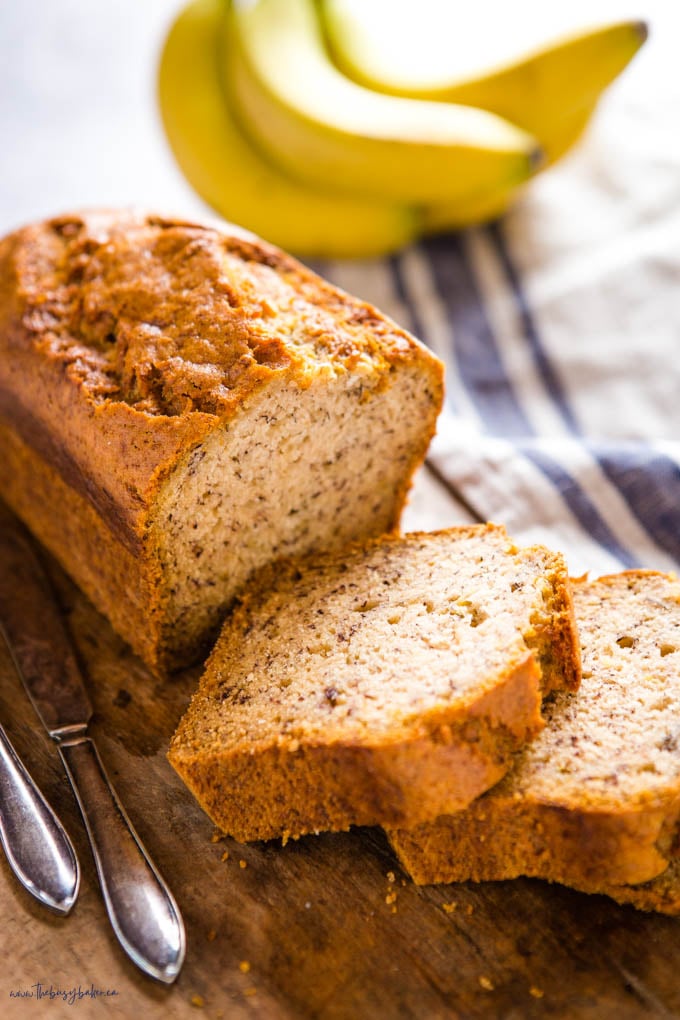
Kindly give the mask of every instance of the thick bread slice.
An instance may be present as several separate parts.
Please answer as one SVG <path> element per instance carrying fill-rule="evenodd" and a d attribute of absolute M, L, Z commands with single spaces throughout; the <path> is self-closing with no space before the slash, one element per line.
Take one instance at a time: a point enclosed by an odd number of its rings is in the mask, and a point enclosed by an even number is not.
<path fill-rule="evenodd" d="M 574 602 L 583 655 L 583 683 L 577 694 L 556 693 L 545 706 L 546 727 L 533 743 L 519 753 L 513 770 L 495 787 L 466 810 L 409 831 L 390 831 L 390 839 L 403 865 L 418 883 L 503 879 L 524 875 L 557 881 L 589 892 L 602 892 L 644 908 L 676 912 L 680 909 L 680 886 L 676 865 L 668 865 L 676 855 L 680 798 L 680 584 L 674 577 L 645 570 L 574 583 Z"/>
<path fill-rule="evenodd" d="M 379 540 L 344 554 L 282 565 L 266 572 L 225 625 L 199 689 L 172 742 L 169 759 L 217 826 L 241 841 L 348 828 L 352 824 L 410 824 L 464 806 L 504 775 L 513 752 L 541 728 L 541 673 L 545 689 L 574 688 L 579 682 L 579 661 L 568 581 L 562 557 L 540 547 L 519 550 L 500 527 L 489 525 Z"/>

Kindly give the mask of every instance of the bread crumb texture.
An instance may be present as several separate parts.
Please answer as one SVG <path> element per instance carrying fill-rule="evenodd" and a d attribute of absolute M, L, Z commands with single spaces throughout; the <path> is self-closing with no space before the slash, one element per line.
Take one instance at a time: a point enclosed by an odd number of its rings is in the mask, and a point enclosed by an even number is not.
<path fill-rule="evenodd" d="M 216 824 L 241 841 L 404 819 L 429 818 L 463 806 L 499 779 L 509 767 L 512 753 L 541 728 L 541 690 L 577 685 L 579 665 L 569 588 L 563 558 L 541 547 L 518 549 L 500 527 L 489 525 L 383 539 L 337 554 L 278 564 L 262 572 L 225 626 L 198 690 L 172 742 L 169 758 Z M 570 651 L 555 657 L 550 646 Z"/>
<path fill-rule="evenodd" d="M 558 692 L 549 697 L 545 707 L 546 727 L 533 741 L 517 753 L 514 767 L 500 783 L 462 813 L 410 830 L 389 833 L 403 866 L 421 883 L 478 879 L 504 879 L 523 874 L 559 881 L 590 892 L 604 892 L 623 902 L 673 913 L 680 911 L 680 884 L 676 857 L 680 803 L 680 585 L 675 577 L 648 571 L 637 571 L 574 583 L 574 601 L 583 657 L 583 682 L 578 693 Z"/>

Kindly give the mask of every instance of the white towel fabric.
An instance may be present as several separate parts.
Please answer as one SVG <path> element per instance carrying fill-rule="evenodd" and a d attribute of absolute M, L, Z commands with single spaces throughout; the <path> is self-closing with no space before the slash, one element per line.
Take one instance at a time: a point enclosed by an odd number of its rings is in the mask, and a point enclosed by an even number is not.
<path fill-rule="evenodd" d="M 334 281 L 376 303 L 419 336 L 445 361 L 447 372 L 447 403 L 429 461 L 435 476 L 479 518 L 503 522 L 519 540 L 546 542 L 565 551 L 572 573 L 602 573 L 633 566 L 673 570 L 680 560 L 680 83 L 674 50 L 680 33 L 679 5 L 662 2 L 651 6 L 652 36 L 630 67 L 605 96 L 584 141 L 564 162 L 533 182 L 519 205 L 501 223 L 419 243 L 392 259 L 367 263 L 330 263 L 321 267 Z"/>

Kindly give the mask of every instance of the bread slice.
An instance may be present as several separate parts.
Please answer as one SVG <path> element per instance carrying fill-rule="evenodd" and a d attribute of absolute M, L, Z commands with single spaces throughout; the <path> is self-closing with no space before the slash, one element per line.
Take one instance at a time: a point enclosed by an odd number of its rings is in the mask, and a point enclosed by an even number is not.
<path fill-rule="evenodd" d="M 334 548 L 396 528 L 413 473 L 425 455 L 442 401 L 442 365 L 425 347 L 369 305 L 338 290 L 277 249 L 242 231 L 125 212 L 89 211 L 29 226 L 0 241 L 0 493 L 152 669 L 160 673 L 196 659 L 207 647 L 240 585 L 268 560 Z"/>
<path fill-rule="evenodd" d="M 678 822 L 680 814 L 680 584 L 675 577 L 640 570 L 574 584 L 574 601 L 583 657 L 583 683 L 577 694 L 557 693 L 545 704 L 546 727 L 534 742 L 518 753 L 516 763 L 505 779 L 466 810 L 409 831 L 391 831 L 388 835 L 403 865 L 418 883 L 503 879 L 524 875 L 557 881 L 588 892 L 602 892 L 645 908 L 678 912 L 680 905 L 677 865 L 670 865 L 678 851 Z"/>
<path fill-rule="evenodd" d="M 655 879 L 636 885 L 601 886 L 596 889 L 583 891 L 605 893 L 619 903 L 631 905 L 640 910 L 651 911 L 673 915 L 680 915 L 680 860 L 676 858 L 672 859 L 665 870 Z"/>
<path fill-rule="evenodd" d="M 263 575 L 225 625 L 200 686 L 171 743 L 169 759 L 216 825 L 242 842 L 360 825 L 413 823 L 465 805 L 505 774 L 513 752 L 541 728 L 541 689 L 574 688 L 579 682 L 579 659 L 567 576 L 563 559 L 542 547 L 518 549 L 499 526 L 487 525 L 381 539 L 344 554 L 279 565 Z"/>

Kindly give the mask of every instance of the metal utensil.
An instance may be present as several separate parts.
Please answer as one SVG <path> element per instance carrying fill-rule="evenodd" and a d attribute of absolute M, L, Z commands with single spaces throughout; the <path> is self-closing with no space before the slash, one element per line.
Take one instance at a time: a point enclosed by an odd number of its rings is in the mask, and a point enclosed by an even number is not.
<path fill-rule="evenodd" d="M 108 778 L 92 738 L 87 733 L 92 710 L 69 637 L 56 604 L 53 591 L 28 534 L 19 522 L 9 518 L 0 529 L 0 619 L 13 659 L 37 713 L 57 746 L 85 823 L 109 919 L 121 945 L 138 967 L 158 980 L 169 983 L 175 979 L 183 963 L 185 948 L 184 925 L 174 898 L 139 839 Z"/>
<path fill-rule="evenodd" d="M 59 914 L 67 915 L 76 900 L 79 886 L 79 867 L 74 849 L 66 831 L 30 775 L 7 736 L 4 728 L 0 725 L 0 840 L 11 868 L 23 886 L 44 905 Z"/>

